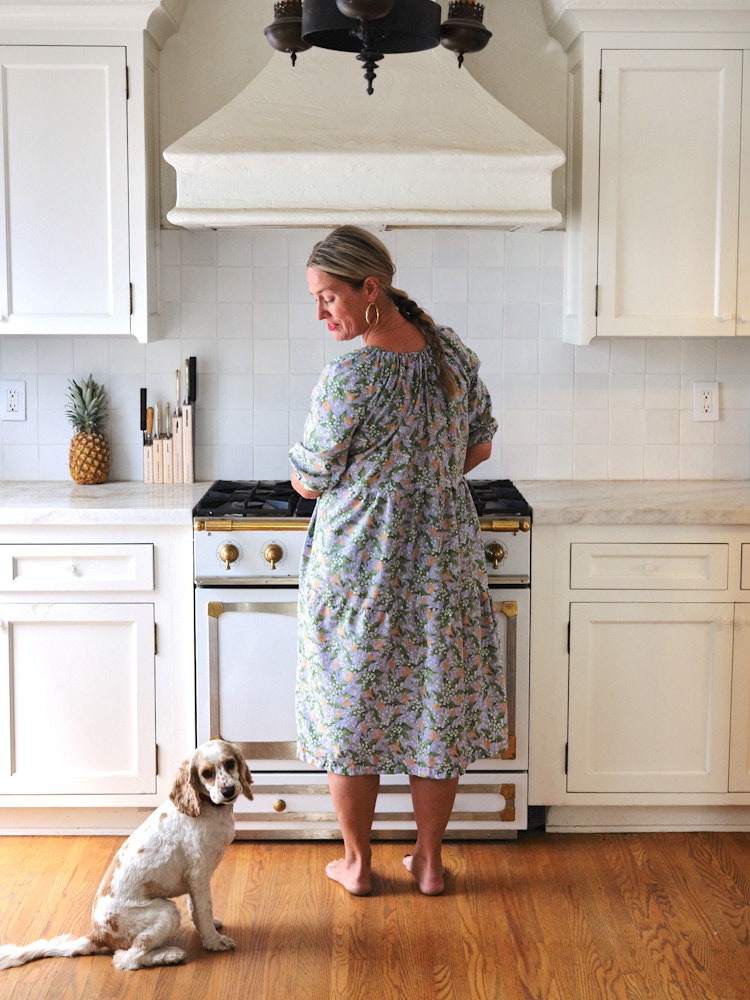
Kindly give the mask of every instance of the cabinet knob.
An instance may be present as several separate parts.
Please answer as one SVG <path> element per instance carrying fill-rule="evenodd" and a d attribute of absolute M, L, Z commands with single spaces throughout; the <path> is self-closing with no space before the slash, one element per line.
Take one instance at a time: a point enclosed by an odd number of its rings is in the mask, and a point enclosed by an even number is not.
<path fill-rule="evenodd" d="M 724 323 L 734 321 L 735 318 L 733 314 L 728 313 L 718 314 L 717 318 L 720 323 Z"/>
<path fill-rule="evenodd" d="M 70 563 L 67 568 L 68 574 L 75 577 L 79 576 L 79 570 L 75 563 Z"/>
<path fill-rule="evenodd" d="M 279 799 L 273 802 L 273 810 L 279 813 L 286 811 L 286 803 L 283 799 Z"/>
<path fill-rule="evenodd" d="M 239 550 L 237 546 L 232 543 L 226 542 L 221 545 L 218 551 L 218 557 L 225 565 L 225 569 L 229 571 L 231 564 L 239 558 Z"/>
<path fill-rule="evenodd" d="M 265 561 L 269 563 L 271 570 L 276 570 L 276 563 L 282 559 L 283 555 L 283 551 L 280 545 L 276 543 L 269 543 L 264 548 L 262 554 Z"/>

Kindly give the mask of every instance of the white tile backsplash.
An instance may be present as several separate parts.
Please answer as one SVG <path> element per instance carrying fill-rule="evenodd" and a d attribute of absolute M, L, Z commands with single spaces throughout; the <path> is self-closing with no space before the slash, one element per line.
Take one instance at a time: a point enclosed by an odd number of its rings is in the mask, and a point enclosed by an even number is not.
<path fill-rule="evenodd" d="M 563 233 L 404 230 L 380 234 L 398 264 L 395 281 L 440 322 L 453 325 L 479 356 L 500 426 L 484 475 L 526 479 L 749 478 L 750 463 L 750 338 L 599 340 L 583 347 L 563 343 Z M 0 377 L 26 380 L 28 420 L 0 423 L 0 473 L 4 479 L 66 479 L 70 428 L 64 413 L 67 379 L 92 374 L 110 390 L 113 479 L 140 479 L 142 472 L 139 421 L 139 387 L 147 385 L 151 401 L 172 399 L 175 371 L 189 354 L 198 357 L 196 478 L 288 477 L 287 449 L 301 433 L 310 393 L 324 364 L 352 347 L 335 343 L 317 317 L 306 283 L 306 257 L 322 230 L 264 230 L 249 232 L 167 232 L 161 233 L 161 338 L 143 346 L 131 338 L 0 337 Z M 692 382 L 698 380 L 720 381 L 720 421 L 696 423 L 692 418 Z"/>

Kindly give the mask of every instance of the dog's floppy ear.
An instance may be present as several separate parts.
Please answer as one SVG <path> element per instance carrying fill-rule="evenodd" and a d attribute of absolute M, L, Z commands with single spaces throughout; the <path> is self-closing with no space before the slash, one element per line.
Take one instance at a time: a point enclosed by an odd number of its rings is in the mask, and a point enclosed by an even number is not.
<path fill-rule="evenodd" d="M 197 774 L 192 757 L 181 764 L 175 777 L 169 797 L 177 809 L 186 815 L 194 818 L 200 816 L 201 806 L 199 795 Z"/>
<path fill-rule="evenodd" d="M 249 799 L 253 799 L 251 788 L 253 782 L 252 777 L 241 750 L 236 744 L 230 743 L 236 759 L 238 767 L 238 773 L 243 794 Z"/>

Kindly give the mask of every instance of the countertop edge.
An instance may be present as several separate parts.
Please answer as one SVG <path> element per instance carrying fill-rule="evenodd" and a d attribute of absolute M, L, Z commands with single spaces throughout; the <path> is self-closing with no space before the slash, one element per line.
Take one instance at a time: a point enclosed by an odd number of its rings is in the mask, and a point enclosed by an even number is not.
<path fill-rule="evenodd" d="M 8 481 L 0 483 L 0 526 L 43 525 L 165 525 L 192 526 L 192 509 L 209 484 L 204 482 L 189 484 L 165 485 L 124 482 L 115 482 L 92 486 L 81 486 L 73 483 L 50 481 Z"/>
<path fill-rule="evenodd" d="M 532 507 L 534 525 L 642 525 L 655 524 L 725 526 L 750 525 L 750 480 L 630 480 L 608 481 L 580 480 L 515 480 L 516 485 Z"/>

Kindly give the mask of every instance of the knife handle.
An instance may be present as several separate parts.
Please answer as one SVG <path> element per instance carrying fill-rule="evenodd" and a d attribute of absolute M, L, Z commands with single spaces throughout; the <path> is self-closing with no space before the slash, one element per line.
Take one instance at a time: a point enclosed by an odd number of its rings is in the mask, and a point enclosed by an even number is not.
<path fill-rule="evenodd" d="M 188 375 L 187 400 L 190 403 L 195 403 L 197 396 L 197 360 L 195 356 L 192 356 L 187 359 Z"/>

